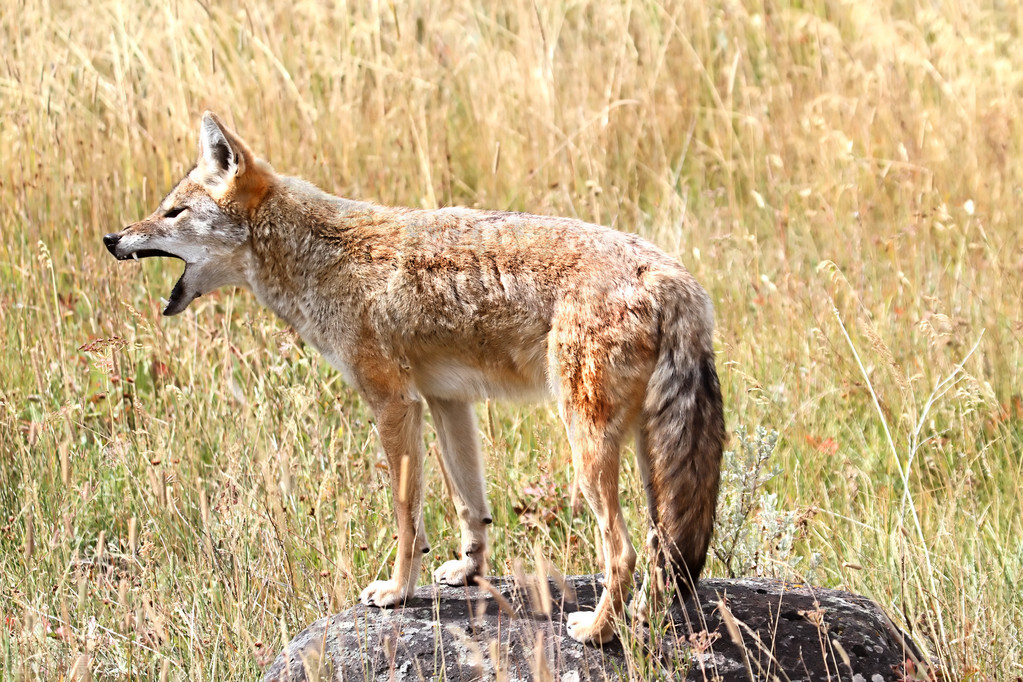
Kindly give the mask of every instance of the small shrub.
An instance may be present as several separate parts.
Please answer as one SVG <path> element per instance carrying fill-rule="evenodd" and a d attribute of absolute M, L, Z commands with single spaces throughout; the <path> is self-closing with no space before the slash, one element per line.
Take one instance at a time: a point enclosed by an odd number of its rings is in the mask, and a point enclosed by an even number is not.
<path fill-rule="evenodd" d="M 784 576 L 796 573 L 803 557 L 795 553 L 795 544 L 804 534 L 810 515 L 804 512 L 779 508 L 778 495 L 764 489 L 767 483 L 782 472 L 778 467 L 769 464 L 778 442 L 778 433 L 758 426 L 750 436 L 744 425 L 735 430 L 740 446 L 724 453 L 716 533 L 712 547 L 715 556 L 724 566 L 729 577 L 746 576 Z M 809 570 L 818 563 L 813 554 Z"/>

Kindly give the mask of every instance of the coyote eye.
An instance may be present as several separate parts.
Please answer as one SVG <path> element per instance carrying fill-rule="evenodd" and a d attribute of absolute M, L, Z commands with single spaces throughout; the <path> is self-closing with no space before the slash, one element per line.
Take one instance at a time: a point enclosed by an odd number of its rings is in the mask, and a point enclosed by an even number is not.
<path fill-rule="evenodd" d="M 173 207 L 166 212 L 164 217 L 171 219 L 176 217 L 182 213 L 187 208 L 183 207 Z"/>

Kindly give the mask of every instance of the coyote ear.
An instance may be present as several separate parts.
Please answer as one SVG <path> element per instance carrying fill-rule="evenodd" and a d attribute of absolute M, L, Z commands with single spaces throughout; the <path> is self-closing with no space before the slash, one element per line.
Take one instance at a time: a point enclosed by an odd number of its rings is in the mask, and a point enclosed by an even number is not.
<path fill-rule="evenodd" d="M 203 116 L 200 128 L 200 162 L 205 168 L 207 178 L 212 181 L 226 181 L 235 176 L 240 176 L 253 166 L 253 155 L 247 146 L 239 137 L 223 124 L 217 116 L 208 110 Z"/>

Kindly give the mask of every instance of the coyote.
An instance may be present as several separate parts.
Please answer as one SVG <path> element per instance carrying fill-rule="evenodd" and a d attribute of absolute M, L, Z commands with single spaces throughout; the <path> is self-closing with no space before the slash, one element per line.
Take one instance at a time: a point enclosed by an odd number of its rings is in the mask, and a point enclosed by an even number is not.
<path fill-rule="evenodd" d="M 216 116 L 206 112 L 200 126 L 200 159 L 150 216 L 102 239 L 116 259 L 171 257 L 186 263 L 163 312 L 167 316 L 181 314 L 194 299 L 221 286 L 244 286 L 318 350 L 364 398 L 375 418 L 386 460 L 399 534 L 392 579 L 374 581 L 361 592 L 361 603 L 383 607 L 397 604 L 413 593 L 428 544 L 423 518 L 423 407 L 430 407 L 439 441 L 442 467 L 460 524 L 462 557 L 436 567 L 434 580 L 450 585 L 470 584 L 487 571 L 487 525 L 492 523 L 472 402 L 489 397 L 553 397 L 567 431 L 578 484 L 599 525 L 606 586 L 594 612 L 571 612 L 566 620 L 568 634 L 579 642 L 609 641 L 631 586 L 637 557 L 620 508 L 619 467 L 623 439 L 635 433 L 636 454 L 648 501 L 651 568 L 633 604 L 640 617 L 662 596 L 667 578 L 683 598 L 691 594 L 705 561 L 713 526 L 725 429 L 712 341 L 713 313 L 708 294 L 678 262 L 637 236 L 572 219 L 460 208 L 425 210 L 386 207 L 333 196 L 300 179 L 279 175 Z"/>

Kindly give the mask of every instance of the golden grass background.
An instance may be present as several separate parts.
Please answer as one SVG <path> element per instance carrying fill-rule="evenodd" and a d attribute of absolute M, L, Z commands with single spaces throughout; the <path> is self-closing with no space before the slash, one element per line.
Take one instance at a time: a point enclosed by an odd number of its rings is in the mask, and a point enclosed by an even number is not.
<path fill-rule="evenodd" d="M 713 295 L 728 427 L 761 425 L 781 432 L 772 487 L 780 507 L 801 513 L 802 578 L 871 595 L 928 647 L 955 679 L 1012 679 L 1023 675 L 1023 580 L 1021 346 L 1023 52 L 1019 48 L 1023 10 L 1018 2 L 620 2 L 483 3 L 171 2 L 4 2 L 0 20 L 0 662 L 4 679 L 253 679 L 285 640 L 315 618 L 350 605 L 392 550 L 389 504 L 371 425 L 357 396 L 246 293 L 225 291 L 201 298 L 181 317 L 163 320 L 159 303 L 179 273 L 176 263 L 117 264 L 105 253 L 100 236 L 148 213 L 195 160 L 198 117 L 206 107 L 220 113 L 274 166 L 342 195 L 413 206 L 465 205 L 574 216 L 641 233 L 683 260 Z M 539 543 L 565 573 L 597 571 L 589 517 L 571 518 L 567 448 L 552 410 L 498 404 L 481 407 L 495 524 L 493 562 L 499 572 Z M 435 466 L 429 465 L 429 567 L 456 549 L 456 525 Z M 642 540 L 643 510 L 631 460 L 624 478 L 634 541 Z M 756 572 L 792 574 L 765 550 Z"/>

